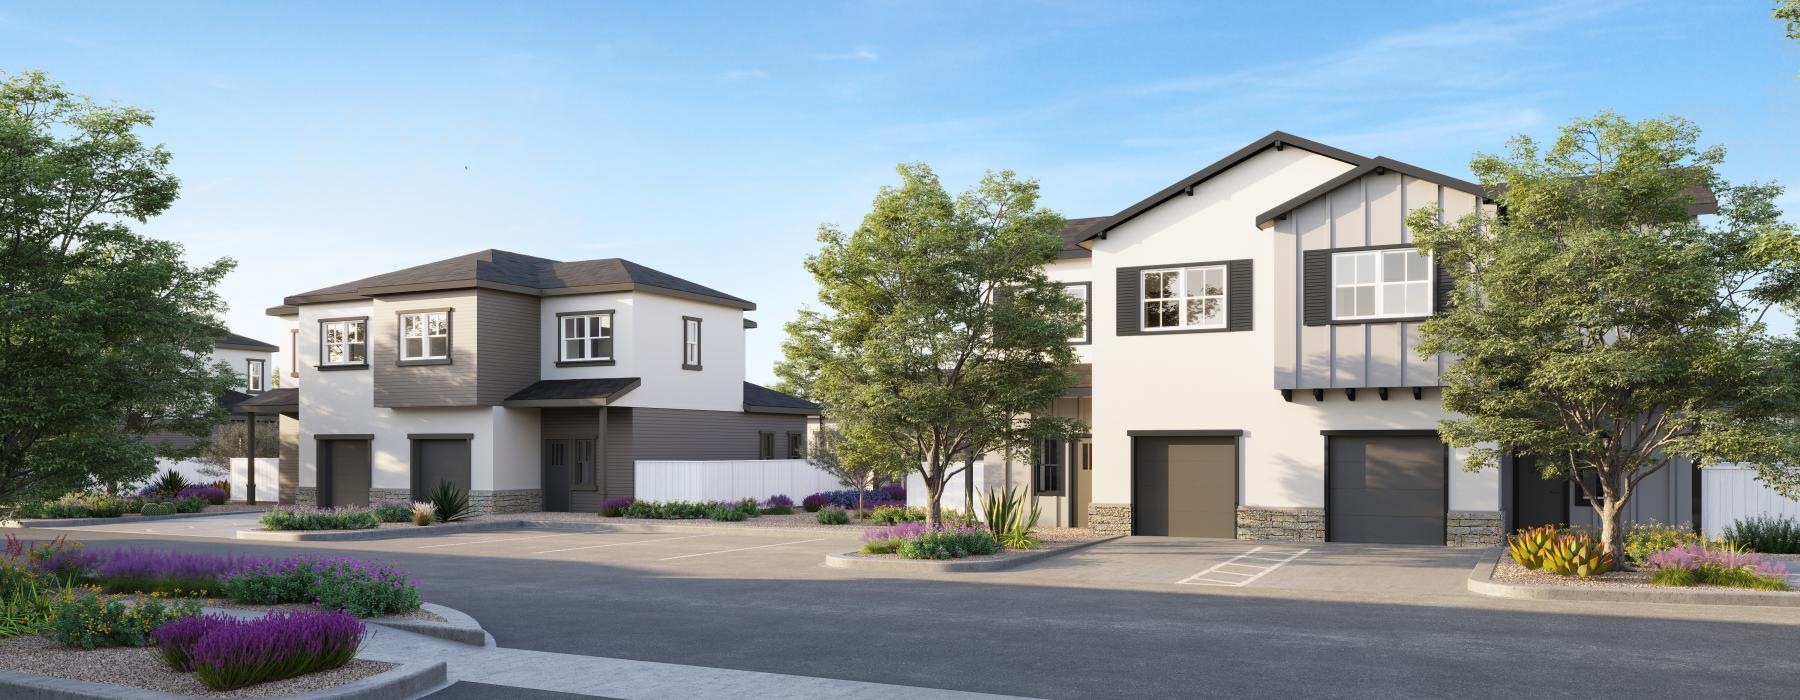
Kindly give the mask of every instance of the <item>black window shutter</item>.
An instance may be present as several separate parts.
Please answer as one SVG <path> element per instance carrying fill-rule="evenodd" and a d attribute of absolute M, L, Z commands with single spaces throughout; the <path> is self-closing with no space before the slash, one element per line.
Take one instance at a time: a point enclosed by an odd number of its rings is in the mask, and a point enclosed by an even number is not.
<path fill-rule="evenodd" d="M 1116 335 L 1140 335 L 1140 279 L 1139 270 L 1134 268 L 1125 268 L 1117 270 L 1116 295 Z"/>
<path fill-rule="evenodd" d="M 1303 324 L 1309 326 L 1328 325 L 1331 319 L 1330 305 L 1331 283 L 1331 249 L 1304 251 L 1303 256 Z"/>
<path fill-rule="evenodd" d="M 1254 296 L 1253 275 L 1253 261 L 1246 259 L 1227 262 L 1227 287 L 1228 291 L 1227 308 L 1227 327 L 1229 331 L 1248 331 L 1253 329 L 1253 300 Z"/>
<path fill-rule="evenodd" d="M 1452 293 L 1455 281 L 1447 268 L 1433 260 L 1434 270 L 1436 276 L 1435 285 L 1435 296 L 1433 314 L 1448 311 L 1452 304 Z"/>

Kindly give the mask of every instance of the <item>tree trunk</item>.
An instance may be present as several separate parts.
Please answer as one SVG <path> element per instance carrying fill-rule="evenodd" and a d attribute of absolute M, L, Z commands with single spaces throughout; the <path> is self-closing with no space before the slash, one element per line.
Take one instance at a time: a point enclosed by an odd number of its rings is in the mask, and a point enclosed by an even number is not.
<path fill-rule="evenodd" d="M 1599 512 L 1602 521 L 1601 538 L 1604 551 L 1612 555 L 1615 565 L 1623 564 L 1622 547 L 1623 529 L 1620 522 L 1624 504 L 1615 501 L 1609 496 L 1601 505 Z"/>
<path fill-rule="evenodd" d="M 973 469 L 975 459 L 973 449 L 966 459 L 964 475 L 965 495 L 965 516 L 973 517 L 975 510 L 975 485 Z"/>
<path fill-rule="evenodd" d="M 942 525 L 942 511 L 940 501 L 945 480 L 943 470 L 935 465 L 931 465 L 927 470 L 924 481 L 927 491 L 926 520 L 927 528 L 933 530 L 940 529 Z"/>

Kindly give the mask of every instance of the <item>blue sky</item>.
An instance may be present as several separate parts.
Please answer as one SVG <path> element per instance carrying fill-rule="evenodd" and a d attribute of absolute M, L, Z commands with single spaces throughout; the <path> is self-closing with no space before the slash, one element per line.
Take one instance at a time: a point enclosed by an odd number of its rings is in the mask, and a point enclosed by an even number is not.
<path fill-rule="evenodd" d="M 1641 3 L 1079 3 L 519 3 L 510 5 L 363 3 L 0 3 L 0 70 L 45 69 L 77 92 L 152 109 L 159 119 L 149 137 L 168 145 L 184 185 L 180 202 L 146 232 L 185 243 L 195 260 L 233 256 L 241 265 L 224 286 L 235 331 L 274 342 L 276 325 L 261 310 L 292 293 L 493 246 L 562 260 L 621 256 L 758 302 L 746 368 L 752 381 L 770 379 L 785 320 L 815 296 L 801 264 L 822 221 L 854 226 L 897 162 L 925 160 L 956 190 L 990 169 L 1008 168 L 1041 181 L 1045 203 L 1071 217 L 1110 214 L 1271 130 L 1282 129 L 1351 150 L 1465 176 L 1472 152 L 1499 149 L 1512 133 L 1547 135 L 1568 119 L 1611 107 L 1631 117 L 1686 115 L 1729 150 L 1727 178 L 1800 184 L 1800 42 L 1785 40 L 1765 1 Z M 1799 190 L 1785 197 L 1784 209 L 1800 214 Z"/>

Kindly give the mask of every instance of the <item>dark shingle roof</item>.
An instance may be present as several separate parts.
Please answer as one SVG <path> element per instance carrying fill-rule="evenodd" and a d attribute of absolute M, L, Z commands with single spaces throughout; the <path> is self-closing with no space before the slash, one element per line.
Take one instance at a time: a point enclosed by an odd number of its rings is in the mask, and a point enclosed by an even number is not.
<path fill-rule="evenodd" d="M 1058 259 L 1083 258 L 1091 257 L 1091 251 L 1079 245 L 1088 238 L 1088 229 L 1097 223 L 1110 217 L 1069 218 L 1061 232 L 1063 247 Z"/>
<path fill-rule="evenodd" d="M 280 350 L 277 346 L 241 335 L 228 332 L 214 343 L 216 348 L 248 350 L 274 352 Z"/>
<path fill-rule="evenodd" d="M 506 398 L 503 403 L 510 405 L 518 405 L 522 402 L 556 402 L 604 404 L 625 394 L 636 388 L 641 382 L 639 377 L 617 378 L 542 380 L 534 383 Z"/>
<path fill-rule="evenodd" d="M 760 409 L 765 412 L 818 414 L 821 405 L 781 392 L 748 382 L 744 382 L 744 403 L 746 411 L 756 412 Z"/>
<path fill-rule="evenodd" d="M 617 258 L 564 262 L 493 249 L 469 254 L 314 290 L 285 298 L 284 303 L 290 305 L 349 299 L 386 293 L 491 286 L 543 293 L 547 290 L 591 291 L 621 291 L 640 288 L 704 300 L 745 309 L 755 309 L 751 302 L 627 260 Z"/>
<path fill-rule="evenodd" d="M 297 411 L 299 388 L 273 388 L 237 401 L 230 409 L 233 414 L 256 413 L 276 413 L 286 410 Z"/>

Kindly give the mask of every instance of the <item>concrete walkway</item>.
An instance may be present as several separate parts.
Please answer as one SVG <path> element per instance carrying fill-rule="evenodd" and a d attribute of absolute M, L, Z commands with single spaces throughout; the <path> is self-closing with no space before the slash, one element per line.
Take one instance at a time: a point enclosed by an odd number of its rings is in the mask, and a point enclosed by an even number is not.
<path fill-rule="evenodd" d="M 1013 697 L 957 691 L 664 663 L 460 644 L 405 631 L 372 625 L 361 657 L 398 663 L 421 660 L 447 661 L 450 682 L 459 681 L 630 700 L 670 698 L 730 698 L 763 697 L 838 699 L 848 697 L 898 697 L 955 700 Z"/>

